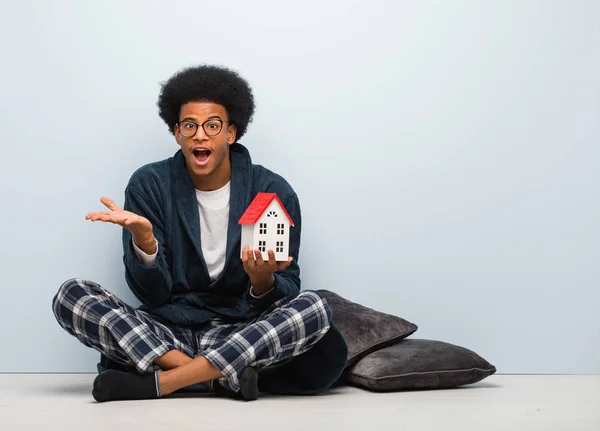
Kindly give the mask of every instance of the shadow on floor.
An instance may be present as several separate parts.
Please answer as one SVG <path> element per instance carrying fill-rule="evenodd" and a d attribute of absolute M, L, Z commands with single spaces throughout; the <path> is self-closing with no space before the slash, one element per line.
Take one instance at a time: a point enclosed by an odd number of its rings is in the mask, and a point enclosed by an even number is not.
<path fill-rule="evenodd" d="M 92 382 L 70 382 L 63 384 L 58 384 L 51 386 L 36 388 L 38 394 L 41 390 L 49 395 L 62 396 L 74 396 L 78 395 L 91 397 L 92 389 Z M 479 389 L 499 388 L 503 386 L 488 382 L 481 382 L 476 384 L 461 386 L 453 388 L 398 391 L 393 392 L 410 392 L 433 391 L 459 391 Z M 218 398 L 222 399 L 227 397 L 201 390 L 199 391 L 184 390 L 167 396 L 171 399 L 200 398 L 204 399 L 209 398 Z M 344 390 L 344 385 L 332 388 L 323 394 L 317 395 L 312 395 L 320 398 L 325 397 L 339 396 L 346 394 Z M 267 393 L 260 393 L 259 399 L 276 399 L 278 398 L 285 399 L 290 396 L 274 395 Z M 358 388 L 357 389 L 376 394 L 385 393 L 387 392 L 373 392 Z M 300 394 L 295 396 L 302 397 Z"/>
<path fill-rule="evenodd" d="M 78 395 L 91 395 L 92 389 L 92 384 L 87 382 L 78 383 L 58 384 L 54 386 L 51 386 L 39 388 L 36 389 L 37 392 L 42 391 L 52 395 L 65 395 L 69 396 Z"/>

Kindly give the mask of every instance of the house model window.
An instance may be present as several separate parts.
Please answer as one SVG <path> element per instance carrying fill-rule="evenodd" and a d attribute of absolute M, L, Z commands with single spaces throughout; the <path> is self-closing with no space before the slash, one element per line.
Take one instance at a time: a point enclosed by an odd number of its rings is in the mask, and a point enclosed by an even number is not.
<path fill-rule="evenodd" d="M 250 204 L 238 222 L 242 226 L 241 245 L 241 251 L 247 244 L 253 249 L 260 249 L 264 260 L 268 260 L 268 250 L 274 250 L 276 261 L 287 261 L 289 254 L 289 228 L 295 226 L 278 196 L 274 193 L 268 193 L 260 192 Z"/>

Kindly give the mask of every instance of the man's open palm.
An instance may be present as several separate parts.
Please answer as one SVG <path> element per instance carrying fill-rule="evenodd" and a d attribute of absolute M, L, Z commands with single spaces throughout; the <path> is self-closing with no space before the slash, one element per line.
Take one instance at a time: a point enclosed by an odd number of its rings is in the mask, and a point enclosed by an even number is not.
<path fill-rule="evenodd" d="M 124 210 L 119 207 L 111 200 L 105 197 L 100 200 L 110 211 L 91 212 L 86 216 L 86 220 L 107 222 L 119 225 L 130 231 L 134 237 L 142 238 L 145 235 L 152 234 L 152 226 L 149 220 L 132 212 Z"/>

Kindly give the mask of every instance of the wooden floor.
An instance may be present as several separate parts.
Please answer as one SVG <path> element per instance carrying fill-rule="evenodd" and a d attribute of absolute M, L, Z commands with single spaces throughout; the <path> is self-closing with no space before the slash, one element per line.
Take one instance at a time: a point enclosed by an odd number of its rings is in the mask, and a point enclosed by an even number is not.
<path fill-rule="evenodd" d="M 23 430 L 27 429 L 103 431 L 130 430 L 217 430 L 221 431 L 274 430 L 282 431 L 345 430 L 441 430 L 516 431 L 529 430 L 600 431 L 600 376 L 557 376 L 495 375 L 475 385 L 449 390 L 377 394 L 350 387 L 339 388 L 319 397 L 283 397 L 263 396 L 257 401 L 245 403 L 204 394 L 192 397 L 182 397 L 148 401 L 96 403 L 91 396 L 92 374 L 0 374 L 0 430 Z"/>

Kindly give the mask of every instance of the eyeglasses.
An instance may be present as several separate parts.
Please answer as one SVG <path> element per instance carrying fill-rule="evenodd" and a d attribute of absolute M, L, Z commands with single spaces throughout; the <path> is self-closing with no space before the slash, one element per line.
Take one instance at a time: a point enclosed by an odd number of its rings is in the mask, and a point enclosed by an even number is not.
<path fill-rule="evenodd" d="M 190 137 L 194 136 L 197 132 L 199 126 L 201 126 L 207 136 L 216 136 L 221 132 L 224 121 L 220 119 L 210 119 L 199 125 L 195 122 L 187 120 L 177 123 L 181 134 L 186 137 Z"/>

